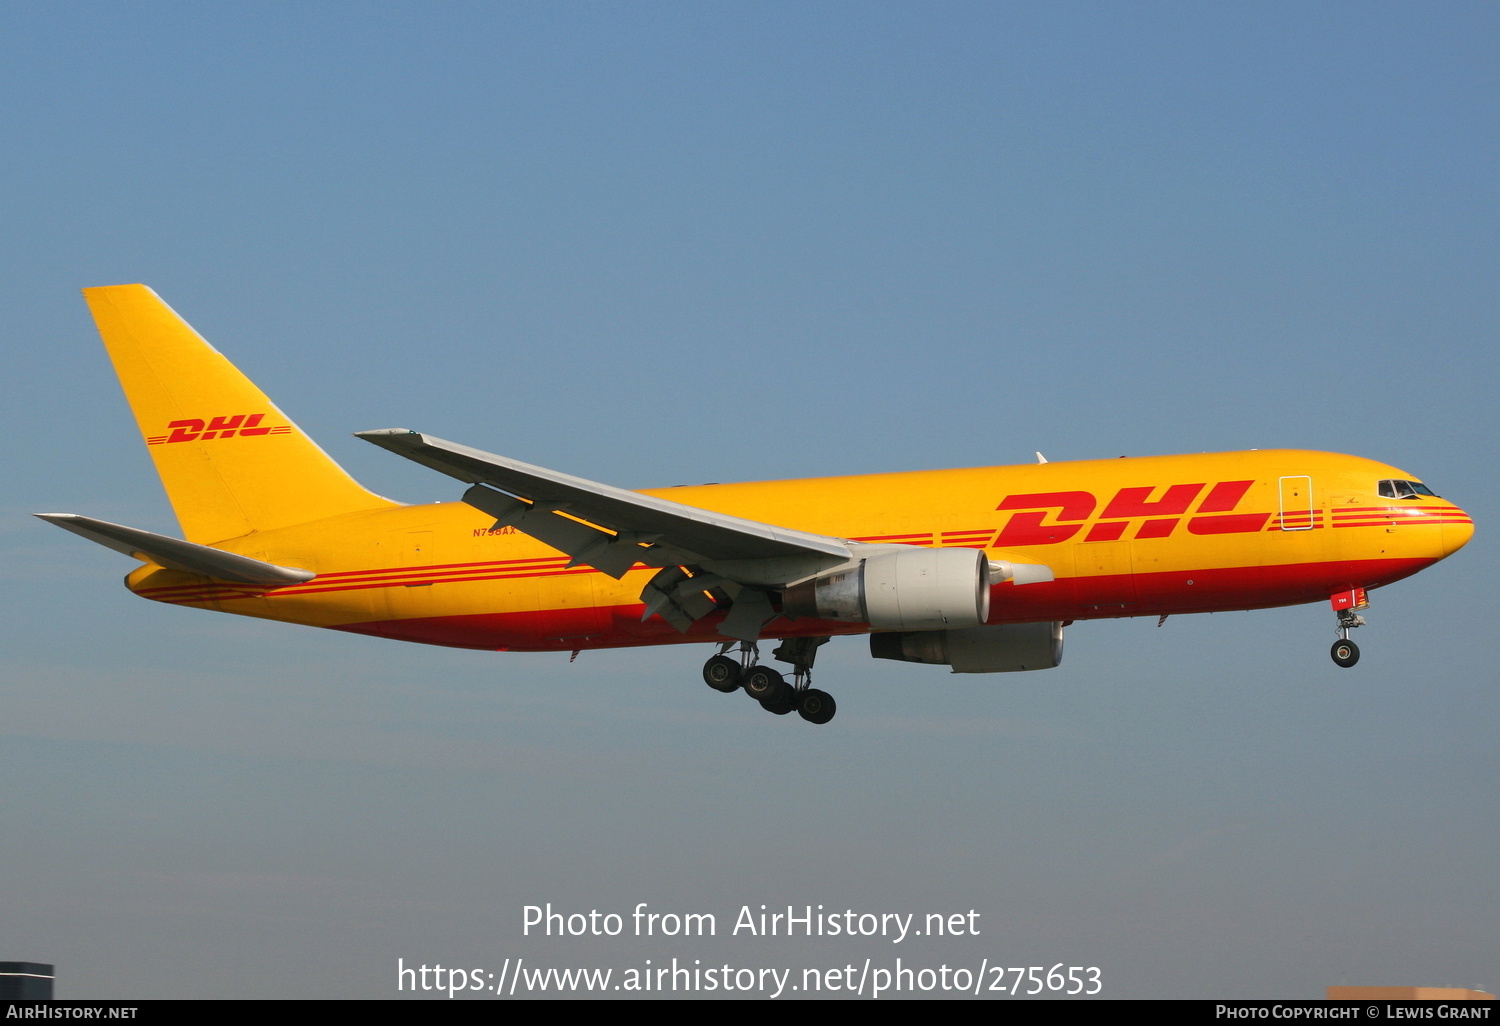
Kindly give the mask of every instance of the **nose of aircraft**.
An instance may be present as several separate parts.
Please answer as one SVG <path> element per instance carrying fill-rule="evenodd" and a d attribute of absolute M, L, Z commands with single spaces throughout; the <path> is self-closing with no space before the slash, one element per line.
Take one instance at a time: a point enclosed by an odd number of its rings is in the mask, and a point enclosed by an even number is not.
<path fill-rule="evenodd" d="M 1474 530 L 1472 522 L 1465 513 L 1462 522 L 1451 522 L 1443 524 L 1441 530 L 1441 544 L 1444 557 L 1452 554 L 1465 545 L 1472 537 Z"/>

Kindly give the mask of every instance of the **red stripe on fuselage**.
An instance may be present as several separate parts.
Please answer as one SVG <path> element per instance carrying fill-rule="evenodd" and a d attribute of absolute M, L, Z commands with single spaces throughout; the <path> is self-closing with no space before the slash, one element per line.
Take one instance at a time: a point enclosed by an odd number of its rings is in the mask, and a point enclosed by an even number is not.
<path fill-rule="evenodd" d="M 993 588 L 990 623 L 1092 619 L 1266 608 L 1325 601 L 1329 594 L 1358 587 L 1374 588 L 1408 577 L 1434 562 L 1427 559 L 1371 560 L 1068 578 L 1017 587 L 1008 583 Z M 715 632 L 723 614 L 712 613 L 681 634 L 657 617 L 641 623 L 641 603 L 605 609 L 563 609 L 505 613 L 484 613 L 345 624 L 332 629 L 395 639 L 452 647 L 492 650 L 563 651 L 724 640 Z M 790 621 L 778 618 L 762 629 L 765 637 L 829 636 L 866 633 L 863 625 L 804 619 Z"/>

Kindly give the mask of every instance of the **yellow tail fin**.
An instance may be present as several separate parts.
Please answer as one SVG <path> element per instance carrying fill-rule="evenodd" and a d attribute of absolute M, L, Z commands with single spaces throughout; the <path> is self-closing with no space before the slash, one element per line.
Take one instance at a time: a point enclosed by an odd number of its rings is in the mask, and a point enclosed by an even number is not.
<path fill-rule="evenodd" d="M 254 384 L 213 348 L 152 291 L 143 285 L 119 285 L 82 290 L 185 537 L 194 542 L 214 542 L 345 513 L 395 505 L 361 487 L 273 404 Z"/>

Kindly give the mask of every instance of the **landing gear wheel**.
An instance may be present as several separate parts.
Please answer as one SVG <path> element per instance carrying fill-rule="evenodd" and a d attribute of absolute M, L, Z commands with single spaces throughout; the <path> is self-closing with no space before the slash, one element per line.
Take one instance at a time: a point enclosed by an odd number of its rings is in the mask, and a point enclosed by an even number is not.
<path fill-rule="evenodd" d="M 742 686 L 748 696 L 755 700 L 763 702 L 780 694 L 787 689 L 783 676 L 773 668 L 761 665 L 751 666 L 744 676 Z"/>
<path fill-rule="evenodd" d="M 1354 666 L 1358 662 L 1360 654 L 1357 646 L 1353 641 L 1342 639 L 1333 644 L 1330 654 L 1334 662 L 1340 667 L 1347 668 Z"/>
<path fill-rule="evenodd" d="M 781 692 L 774 696 L 761 701 L 762 708 L 771 713 L 779 716 L 789 714 L 797 705 L 797 695 L 790 686 L 783 684 Z"/>
<path fill-rule="evenodd" d="M 831 695 L 819 689 L 809 688 L 800 695 L 797 705 L 798 711 L 802 718 L 814 724 L 826 724 L 835 716 L 836 704 Z"/>
<path fill-rule="evenodd" d="M 724 693 L 732 692 L 740 688 L 742 669 L 738 660 L 721 654 L 708 659 L 703 668 L 703 679 L 711 688 Z"/>

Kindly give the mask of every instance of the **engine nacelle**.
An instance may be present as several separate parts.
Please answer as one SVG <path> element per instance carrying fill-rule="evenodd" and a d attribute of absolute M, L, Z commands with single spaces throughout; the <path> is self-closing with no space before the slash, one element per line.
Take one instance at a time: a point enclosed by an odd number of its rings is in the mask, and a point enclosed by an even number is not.
<path fill-rule="evenodd" d="M 954 673 L 1010 672 L 1054 668 L 1060 664 L 1063 647 L 1063 626 L 1061 622 L 991 625 L 936 631 L 880 633 L 869 635 L 872 657 L 951 666 Z"/>
<path fill-rule="evenodd" d="M 990 580 L 986 553 L 975 549 L 893 546 L 887 550 L 861 559 L 856 566 L 837 569 L 787 588 L 783 594 L 783 609 L 787 614 L 856 623 L 867 623 L 877 630 L 924 631 L 975 627 L 984 623 L 989 614 Z"/>

